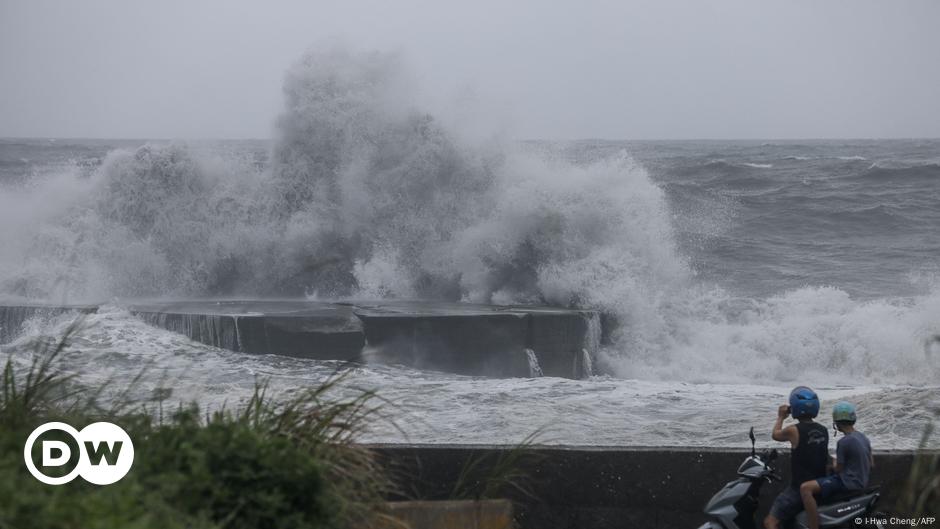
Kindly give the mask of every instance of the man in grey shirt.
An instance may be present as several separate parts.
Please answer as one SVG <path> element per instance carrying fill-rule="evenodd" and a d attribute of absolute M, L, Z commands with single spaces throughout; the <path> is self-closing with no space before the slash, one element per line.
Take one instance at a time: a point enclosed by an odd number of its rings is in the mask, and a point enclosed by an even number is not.
<path fill-rule="evenodd" d="M 862 433 L 853 429 L 839 440 L 837 446 L 837 457 L 836 470 L 847 490 L 857 490 L 864 489 L 868 484 L 872 462 L 872 453 L 870 443 L 867 437 Z"/>
<path fill-rule="evenodd" d="M 867 487 L 873 460 L 870 442 L 865 435 L 854 428 L 857 417 L 855 406 L 845 401 L 836 404 L 833 410 L 834 426 L 845 435 L 837 444 L 834 474 L 815 480 L 805 482 L 800 485 L 800 492 L 810 529 L 819 529 L 819 523 L 816 497 L 822 500 L 844 491 L 860 490 Z"/>

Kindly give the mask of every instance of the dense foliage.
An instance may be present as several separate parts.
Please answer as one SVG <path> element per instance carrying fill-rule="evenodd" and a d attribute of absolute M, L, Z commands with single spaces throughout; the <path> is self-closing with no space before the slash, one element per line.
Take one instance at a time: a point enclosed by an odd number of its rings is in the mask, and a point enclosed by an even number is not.
<path fill-rule="evenodd" d="M 387 488 L 387 482 L 369 451 L 352 443 L 352 439 L 376 408 L 369 403 L 374 396 L 368 392 L 349 400 L 332 400 L 327 396 L 336 379 L 277 404 L 265 396 L 265 387 L 258 387 L 252 399 L 243 408 L 203 414 L 197 405 L 181 406 L 166 414 L 154 405 L 152 409 L 102 406 L 97 393 L 83 388 L 54 366 L 71 333 L 58 341 L 36 346 L 29 368 L 17 369 L 9 358 L 0 381 L 0 529 L 115 529 L 185 528 L 200 529 L 269 529 L 367 527 Z M 55 419 L 79 428 L 96 421 L 114 422 L 126 430 L 135 444 L 134 466 L 124 478 L 111 486 L 95 486 L 79 478 L 60 487 L 42 484 L 31 476 L 23 463 L 23 444 L 33 428 Z"/>

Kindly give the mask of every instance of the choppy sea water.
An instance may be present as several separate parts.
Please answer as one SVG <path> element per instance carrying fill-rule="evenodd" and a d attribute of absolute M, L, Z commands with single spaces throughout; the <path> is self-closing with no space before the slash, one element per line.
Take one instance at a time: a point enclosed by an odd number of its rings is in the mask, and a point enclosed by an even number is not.
<path fill-rule="evenodd" d="M 457 288 L 466 300 L 495 302 L 544 301 L 602 308 L 621 317 L 623 332 L 597 356 L 604 375 L 580 381 L 549 378 L 491 380 L 379 365 L 359 366 L 344 382 L 345 390 L 378 389 L 389 421 L 376 423 L 366 440 L 384 442 L 513 443 L 538 430 L 545 444 L 608 445 L 743 446 L 751 424 L 767 443 L 775 409 L 793 385 L 806 382 L 819 390 L 826 406 L 846 397 L 860 405 L 862 428 L 880 448 L 914 448 L 940 404 L 940 290 L 940 141 L 674 142 L 528 142 L 515 146 L 492 184 L 484 180 L 437 198 L 409 187 L 406 170 L 384 172 L 384 179 L 397 182 L 386 190 L 356 174 L 344 176 L 345 223 L 360 224 L 358 238 L 371 237 L 369 248 L 350 248 L 350 267 L 324 275 L 303 275 L 302 254 L 343 247 L 321 228 L 337 218 L 317 216 L 266 188 L 277 188 L 277 154 L 267 142 L 218 142 L 138 148 L 144 142 L 0 140 L 0 273 L 0 295 L 10 300 L 111 300 L 105 311 L 90 318 L 62 364 L 90 383 L 110 380 L 114 387 L 143 371 L 130 396 L 145 400 L 155 387 L 172 387 L 173 398 L 217 406 L 246 398 L 257 380 L 268 380 L 274 392 L 290 392 L 326 379 L 337 364 L 218 350 L 143 324 L 121 309 L 121 300 L 144 294 L 259 294 L 270 288 L 281 294 L 300 283 L 339 285 L 349 275 L 358 291 L 377 296 L 415 296 L 415 286 L 395 246 L 415 246 L 373 226 L 386 221 L 418 239 L 428 237 L 420 205 L 429 204 L 429 214 L 448 200 L 477 198 L 482 205 L 460 212 L 470 229 L 454 228 L 436 244 L 418 248 L 430 276 L 450 267 L 462 273 Z M 0 352 L 25 363 L 22 345 L 31 337 L 63 331 L 65 319 L 29 322 L 22 336 Z M 253 261 L 250 252 L 281 252 L 277 265 Z M 296 209 L 287 220 L 271 217 L 271 200 L 277 208 Z M 363 219 L 356 209 L 366 203 L 380 213 Z M 394 159 L 407 170 L 430 162 Z M 405 191 L 402 212 L 388 199 Z M 324 298 L 333 293 L 306 289 L 299 294 Z"/>

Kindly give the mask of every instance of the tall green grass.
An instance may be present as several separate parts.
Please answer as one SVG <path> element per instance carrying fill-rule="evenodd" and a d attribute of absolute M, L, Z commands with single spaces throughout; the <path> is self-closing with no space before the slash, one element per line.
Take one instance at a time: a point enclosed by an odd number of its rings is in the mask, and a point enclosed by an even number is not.
<path fill-rule="evenodd" d="M 542 430 L 537 430 L 518 444 L 506 450 L 500 451 L 496 454 L 475 454 L 468 457 L 461 469 L 450 494 L 450 499 L 459 500 L 476 500 L 514 497 L 538 501 L 532 482 L 532 470 L 542 458 L 532 449 Z"/>
<path fill-rule="evenodd" d="M 196 404 L 180 405 L 167 413 L 160 400 L 154 410 L 102 403 L 101 389 L 88 389 L 56 367 L 80 323 L 74 324 L 59 339 L 34 343 L 31 362 L 26 368 L 15 370 L 12 358 L 6 362 L 0 382 L 0 529 L 148 529 L 181 528 L 204 529 L 275 529 L 370 527 L 391 484 L 369 450 L 352 442 L 379 412 L 374 393 L 364 392 L 354 398 L 334 399 L 332 391 L 344 376 L 338 374 L 322 384 L 282 401 L 269 398 L 266 385 L 259 385 L 248 402 L 236 408 L 204 412 Z M 89 423 L 102 420 L 118 424 L 128 432 L 136 448 L 133 469 L 118 483 L 100 488 L 79 478 L 61 487 L 42 484 L 29 474 L 23 462 L 23 445 L 33 428 L 50 421 L 61 421 L 80 429 Z"/>

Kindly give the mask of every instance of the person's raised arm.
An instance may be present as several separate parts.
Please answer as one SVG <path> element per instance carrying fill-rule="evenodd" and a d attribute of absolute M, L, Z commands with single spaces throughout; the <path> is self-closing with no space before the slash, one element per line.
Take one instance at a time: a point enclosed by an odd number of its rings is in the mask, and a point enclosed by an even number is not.
<path fill-rule="evenodd" d="M 793 447 L 798 443 L 795 439 L 797 432 L 796 428 L 792 426 L 787 427 L 783 427 L 783 422 L 790 412 L 790 407 L 787 405 L 781 405 L 778 409 L 778 415 L 772 431 L 772 439 L 779 442 L 789 441 Z"/>

